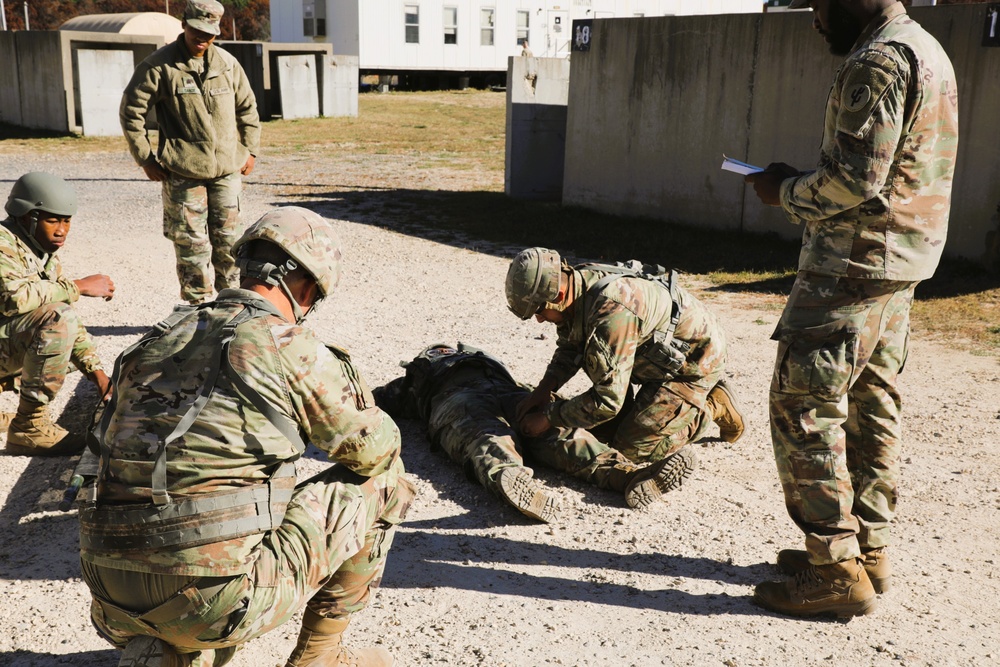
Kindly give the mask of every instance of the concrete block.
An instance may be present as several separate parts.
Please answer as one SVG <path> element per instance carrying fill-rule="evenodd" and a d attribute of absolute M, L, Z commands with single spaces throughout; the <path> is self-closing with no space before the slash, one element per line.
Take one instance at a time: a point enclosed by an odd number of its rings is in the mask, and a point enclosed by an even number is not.
<path fill-rule="evenodd" d="M 566 134 L 566 125 L 570 67 L 568 59 L 559 58 L 510 57 L 508 65 L 505 166 L 505 193 L 512 198 L 559 201 L 562 195 Z"/>
<path fill-rule="evenodd" d="M 302 118 L 313 118 L 319 116 L 319 101 L 317 68 L 315 58 L 308 55 L 278 56 L 278 72 L 282 117 L 287 120 Z"/>
<path fill-rule="evenodd" d="M 321 114 L 326 117 L 358 117 L 359 58 L 355 56 L 335 56 L 323 55 L 321 59 L 322 65 L 320 72 L 320 88 L 322 92 L 322 101 Z"/>
<path fill-rule="evenodd" d="M 85 136 L 117 136 L 121 134 L 121 126 L 119 120 L 119 107 L 122 94 L 130 79 L 134 70 L 133 56 L 132 51 L 80 49 L 76 51 L 79 82 L 79 98 L 82 130 Z"/>

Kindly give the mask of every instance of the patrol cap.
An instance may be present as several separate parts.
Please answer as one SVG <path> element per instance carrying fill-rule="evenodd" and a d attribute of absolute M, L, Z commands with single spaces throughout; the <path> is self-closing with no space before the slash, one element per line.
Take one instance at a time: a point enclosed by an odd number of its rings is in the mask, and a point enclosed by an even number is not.
<path fill-rule="evenodd" d="M 184 21 L 193 28 L 205 33 L 218 36 L 221 32 L 220 22 L 224 12 L 224 6 L 214 0 L 188 0 L 184 14 Z"/>
<path fill-rule="evenodd" d="M 505 290 L 509 310 L 523 320 L 529 319 L 546 303 L 554 301 L 558 295 L 561 270 L 561 262 L 559 254 L 555 251 L 539 247 L 524 249 L 511 261 L 505 281 Z"/>
<path fill-rule="evenodd" d="M 246 256 L 246 245 L 253 240 L 267 241 L 280 247 L 296 264 L 309 272 L 315 279 L 322 297 L 329 296 L 339 282 L 341 270 L 341 244 L 332 226 L 325 218 L 310 210 L 301 207 L 289 206 L 278 208 L 267 213 L 249 227 L 233 246 L 232 251 L 241 269 L 252 268 L 251 275 L 266 280 L 270 277 L 277 282 L 282 281 L 285 273 L 295 267 L 276 267 L 272 265 L 250 262 Z M 252 275 L 263 270 L 264 275 Z"/>
<path fill-rule="evenodd" d="M 788 6 L 789 9 L 798 9 L 806 7 L 809 5 L 810 0 L 791 0 Z"/>
<path fill-rule="evenodd" d="M 14 217 L 20 217 L 36 210 L 43 211 L 54 215 L 70 217 L 77 213 L 77 200 L 75 190 L 60 177 L 44 172 L 29 172 L 18 179 L 12 188 L 5 206 L 6 213 Z"/>

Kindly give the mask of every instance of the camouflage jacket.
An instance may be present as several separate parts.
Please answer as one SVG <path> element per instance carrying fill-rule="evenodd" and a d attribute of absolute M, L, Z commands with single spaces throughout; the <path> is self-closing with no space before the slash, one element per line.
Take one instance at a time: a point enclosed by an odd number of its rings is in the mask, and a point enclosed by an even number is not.
<path fill-rule="evenodd" d="M 673 307 L 670 292 L 661 282 L 633 277 L 621 277 L 611 281 L 596 295 L 591 288 L 607 273 L 578 267 L 573 274 L 574 303 L 568 319 L 557 327 L 557 348 L 547 368 L 543 382 L 552 382 L 556 388 L 561 387 L 582 368 L 592 383 L 590 390 L 568 400 L 556 400 L 548 406 L 546 413 L 553 425 L 572 428 L 589 428 L 613 418 L 623 406 L 630 384 L 661 383 L 669 380 L 669 389 L 700 408 L 704 405 L 704 397 L 716 382 L 724 367 L 726 356 L 726 338 L 721 324 L 715 316 L 687 290 L 677 286 L 682 312 L 673 337 L 691 346 L 681 369 L 674 377 L 665 378 L 663 371 L 651 362 L 644 353 L 656 332 L 668 327 Z"/>
<path fill-rule="evenodd" d="M 365 477 L 380 476 L 389 485 L 403 470 L 398 429 L 390 417 L 374 405 L 374 399 L 345 352 L 325 346 L 311 331 L 272 314 L 241 323 L 229 349 L 229 360 L 235 372 L 284 418 L 299 429 L 302 439 L 327 452 L 330 459 Z M 172 432 L 205 385 L 222 326 L 243 309 L 242 301 L 266 302 L 253 292 L 227 288 L 212 305 L 194 310 L 163 336 L 127 359 L 116 375 L 116 404 L 103 440 L 111 455 L 98 500 L 102 505 L 138 503 L 151 499 L 151 481 L 157 445 Z M 209 400 L 188 431 L 167 449 L 166 468 L 167 489 L 174 502 L 206 494 L 264 483 L 281 463 L 299 458 L 299 451 L 239 390 L 226 373 L 219 374 Z M 261 533 L 198 546 L 127 553 L 81 549 L 81 558 L 102 566 L 138 571 L 197 576 L 224 576 L 248 571 L 256 555 L 255 549 L 264 537 Z"/>
<path fill-rule="evenodd" d="M 250 155 L 259 153 L 260 125 L 255 98 L 244 70 L 232 55 L 217 46 L 210 46 L 204 57 L 205 74 L 201 75 L 201 65 L 189 54 L 182 35 L 177 40 L 160 49 L 145 59 L 136 69 L 123 95 L 120 108 L 120 121 L 132 156 L 140 166 L 151 163 L 154 157 L 145 125 L 148 110 L 155 108 L 159 131 L 158 160 L 168 172 L 190 179 L 214 179 L 240 171 Z"/>
<path fill-rule="evenodd" d="M 780 191 L 781 205 L 793 222 L 804 222 L 803 243 L 798 269 L 827 275 L 874 279 L 921 280 L 933 275 L 945 245 L 958 137 L 957 85 L 952 65 L 939 43 L 908 16 L 900 2 L 889 7 L 867 27 L 837 73 L 828 101 L 818 169 L 783 182 Z"/>
<path fill-rule="evenodd" d="M 0 297 L 2 301 L 0 318 L 4 319 L 28 313 L 43 305 L 51 303 L 73 303 L 79 299 L 80 293 L 74 282 L 64 277 L 60 260 L 54 252 L 40 257 L 26 239 L 17 222 L 9 218 L 0 223 Z"/>

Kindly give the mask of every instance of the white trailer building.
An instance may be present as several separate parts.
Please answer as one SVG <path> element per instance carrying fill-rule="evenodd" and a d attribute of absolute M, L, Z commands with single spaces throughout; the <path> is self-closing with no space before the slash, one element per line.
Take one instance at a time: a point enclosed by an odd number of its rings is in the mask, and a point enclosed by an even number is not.
<path fill-rule="evenodd" d="M 502 82 L 509 56 L 521 54 L 521 44 L 526 38 L 534 55 L 540 57 L 565 57 L 570 53 L 572 21 L 576 19 L 761 12 L 764 0 L 280 0 L 270 0 L 272 40 L 278 42 L 332 42 L 335 55 L 358 55 L 362 73 L 442 75 L 446 74 L 499 75 Z"/>

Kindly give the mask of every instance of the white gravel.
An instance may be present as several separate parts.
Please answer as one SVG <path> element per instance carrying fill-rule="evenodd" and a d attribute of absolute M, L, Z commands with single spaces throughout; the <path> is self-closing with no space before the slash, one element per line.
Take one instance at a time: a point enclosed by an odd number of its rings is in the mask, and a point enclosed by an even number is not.
<path fill-rule="evenodd" d="M 349 644 L 383 643 L 402 665 L 720 665 L 735 667 L 758 665 L 987 665 L 1000 663 L 997 562 L 1000 454 L 997 448 L 1000 371 L 996 358 L 969 355 L 913 336 L 911 356 L 902 383 L 907 431 L 900 509 L 892 552 L 897 575 L 875 614 L 844 623 L 791 620 L 761 611 L 749 599 L 754 583 L 778 576 L 771 563 L 778 548 L 800 546 L 801 538 L 786 515 L 769 444 L 765 401 L 775 346 L 768 338 L 779 312 L 753 296 L 706 290 L 705 283 L 688 276 L 689 284 L 724 316 L 731 339 L 731 369 L 749 419 L 748 434 L 735 446 L 710 438 L 698 445 L 700 464 L 692 478 L 665 503 L 641 514 L 627 510 L 621 498 L 540 468 L 536 475 L 564 493 L 565 519 L 554 527 L 530 522 L 466 480 L 457 467 L 429 452 L 420 425 L 403 421 L 404 460 L 422 492 L 392 549 L 382 589 L 347 632 Z M 497 176 L 470 171 L 415 171 L 416 160 L 313 155 L 290 158 L 262 158 L 247 186 L 244 219 L 251 222 L 272 206 L 303 202 L 336 219 L 346 247 L 344 281 L 311 322 L 327 340 L 347 348 L 373 387 L 398 375 L 398 364 L 429 343 L 464 341 L 496 353 L 524 381 L 537 381 L 552 350 L 554 330 L 534 322 L 522 323 L 506 311 L 501 290 L 508 259 L 520 248 L 400 234 L 380 214 L 380 202 L 394 193 L 368 187 L 458 190 L 494 187 Z M 74 461 L 2 457 L 0 465 L 0 666 L 116 665 L 116 655 L 89 626 L 87 589 L 79 577 L 76 512 L 60 513 L 56 508 Z M 21 172 L 49 170 L 74 182 L 82 203 L 62 259 L 72 277 L 108 272 L 119 287 L 113 302 L 85 298 L 77 305 L 109 370 L 117 353 L 178 302 L 171 244 L 160 235 L 160 192 L 124 154 L 0 156 L 0 187 L 3 197 Z M 247 645 L 231 664 L 237 667 L 283 665 L 298 629 L 291 624 Z M 79 399 L 93 394 L 74 372 L 59 399 L 65 423 L 80 421 Z M 299 470 L 303 474 L 325 464 L 310 457 Z M 331 191 L 355 187 L 351 203 Z M 13 410 L 15 396 L 4 394 L 0 407 Z"/>

